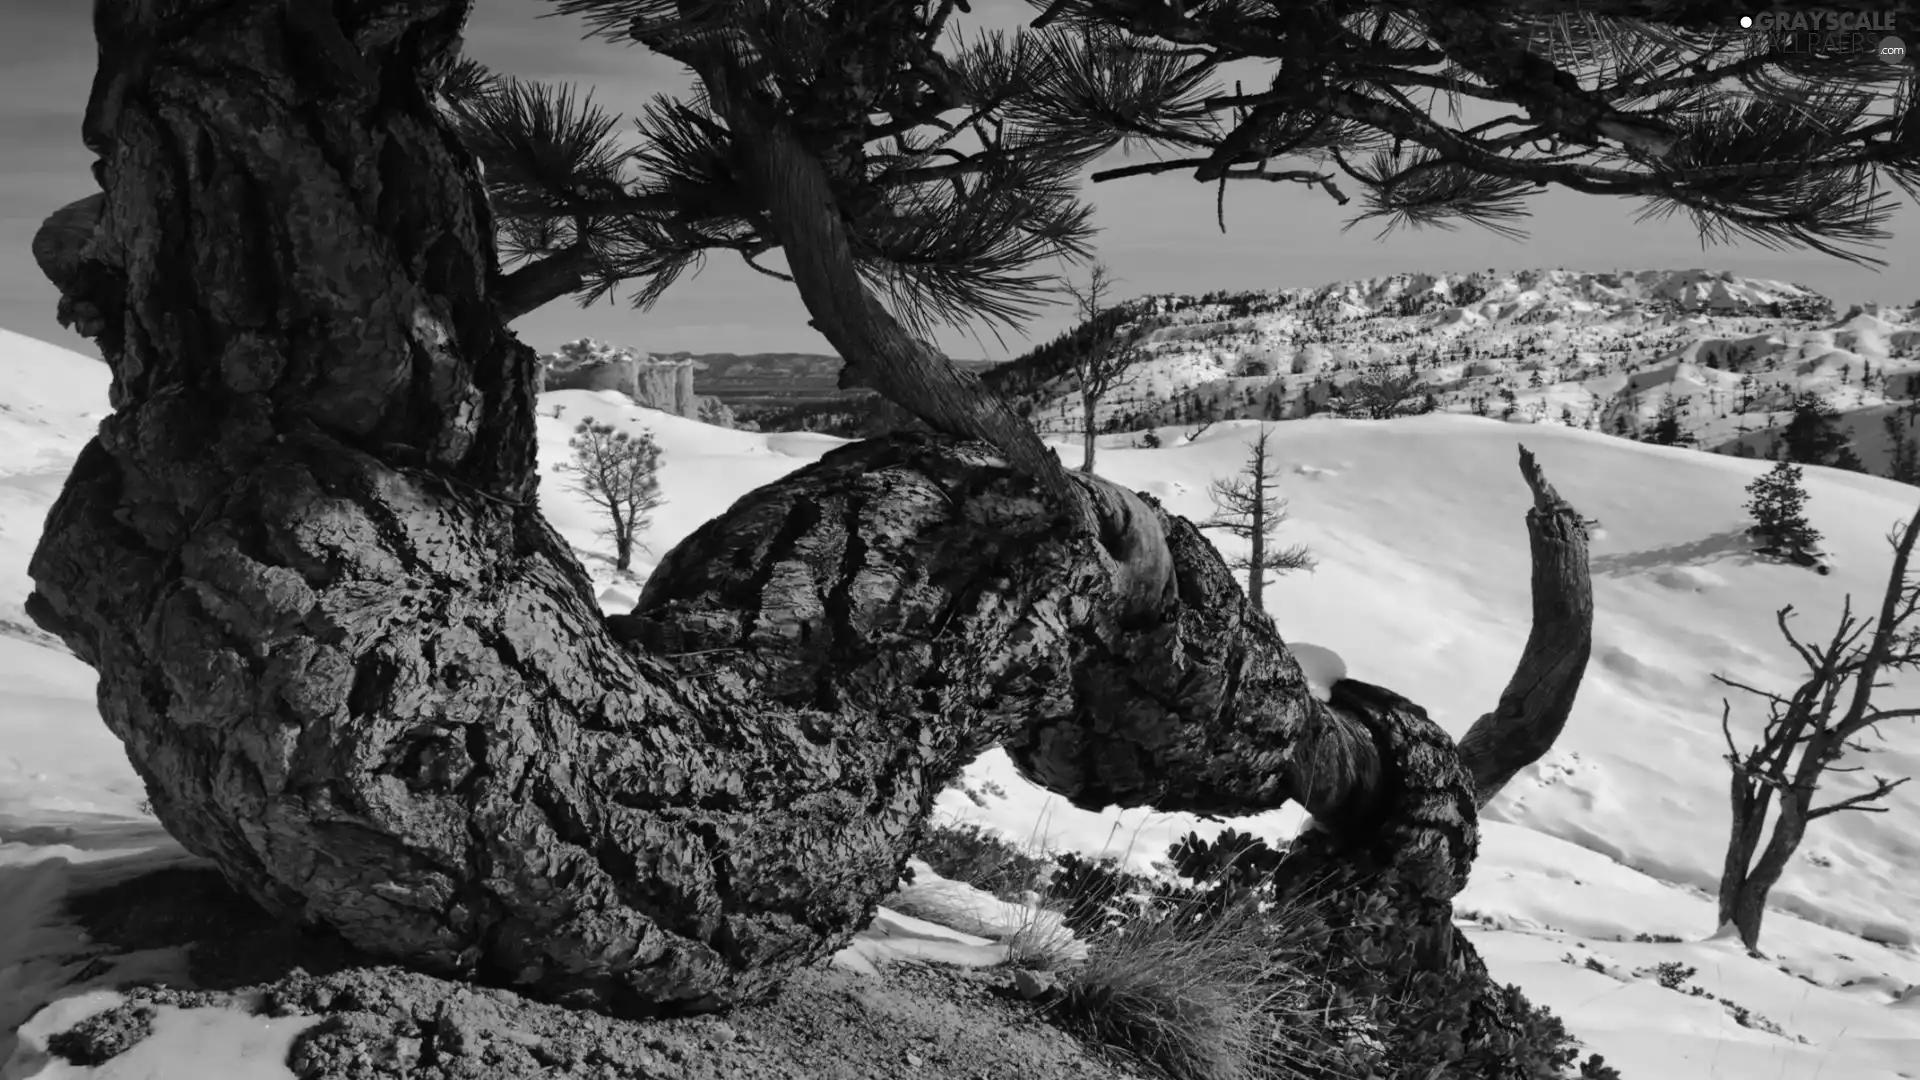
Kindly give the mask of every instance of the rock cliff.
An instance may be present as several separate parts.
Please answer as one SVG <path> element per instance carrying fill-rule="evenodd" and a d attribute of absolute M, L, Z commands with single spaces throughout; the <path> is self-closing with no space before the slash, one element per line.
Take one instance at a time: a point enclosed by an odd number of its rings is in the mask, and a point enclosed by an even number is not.
<path fill-rule="evenodd" d="M 632 349 L 583 338 L 564 344 L 552 353 L 541 354 L 541 390 L 583 389 L 620 391 L 644 406 L 720 426 L 733 426 L 732 411 L 719 401 L 694 393 L 695 362 L 687 359 L 659 359 Z"/>

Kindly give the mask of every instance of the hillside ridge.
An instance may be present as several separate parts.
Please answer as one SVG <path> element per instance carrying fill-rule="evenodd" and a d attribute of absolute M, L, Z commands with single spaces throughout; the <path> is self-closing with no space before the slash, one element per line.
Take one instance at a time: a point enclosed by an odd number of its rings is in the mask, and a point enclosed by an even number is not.
<path fill-rule="evenodd" d="M 1920 396 L 1920 301 L 1906 306 L 1855 304 L 1842 311 L 1831 298 L 1803 285 L 1703 269 L 1592 271 L 1542 269 L 1512 272 L 1404 273 L 1304 288 L 1139 296 L 1117 305 L 1109 315 L 1134 355 L 1130 373 L 1096 410 L 1097 434 L 1110 435 L 1229 419 L 1296 419 L 1319 414 L 1352 415 L 1352 383 L 1394 375 L 1412 380 L 1416 401 L 1405 410 L 1470 413 L 1521 422 L 1559 424 L 1639 439 L 1665 414 L 1676 417 L 1687 442 L 1707 450 L 1764 449 L 1783 424 L 1797 394 L 1814 394 L 1870 445 L 1880 416 Z M 1092 329 L 1084 323 L 982 376 L 1047 434 L 1080 435 L 1082 410 L 1070 359 Z"/>

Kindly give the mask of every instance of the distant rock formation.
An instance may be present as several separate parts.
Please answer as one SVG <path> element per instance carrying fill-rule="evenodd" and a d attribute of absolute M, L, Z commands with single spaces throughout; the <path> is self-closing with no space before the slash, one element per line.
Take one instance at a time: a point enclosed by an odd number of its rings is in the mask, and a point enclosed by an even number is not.
<path fill-rule="evenodd" d="M 1873 456 L 1890 445 L 1878 426 L 1889 409 L 1920 417 L 1920 308 L 1869 302 L 1846 307 L 1800 284 L 1699 269 L 1596 271 L 1541 269 L 1442 274 L 1406 273 L 1306 288 L 1138 297 L 1125 302 L 1122 317 L 1134 339 L 1128 378 L 1096 409 L 1097 432 L 1107 436 L 1236 419 L 1279 420 L 1342 410 L 1345 387 L 1355 379 L 1413 375 L 1419 380 L 1422 407 L 1521 422 L 1569 425 L 1626 437 L 1647 437 L 1675 417 L 1702 448 L 1742 448 L 1764 454 L 1800 393 L 1812 393 L 1851 418 L 1856 444 L 1872 470 L 1886 467 Z M 1078 438 L 1085 424 L 1072 360 L 1089 333 L 1085 323 L 979 376 L 1045 435 Z M 801 413 L 765 416 L 762 426 L 821 422 L 823 412 Z"/>
<path fill-rule="evenodd" d="M 683 359 L 659 359 L 632 349 L 583 338 L 563 344 L 553 352 L 540 355 L 540 391 L 572 389 L 620 391 L 644 406 L 718 426 L 733 427 L 733 413 L 723 402 L 694 393 L 695 361 Z"/>

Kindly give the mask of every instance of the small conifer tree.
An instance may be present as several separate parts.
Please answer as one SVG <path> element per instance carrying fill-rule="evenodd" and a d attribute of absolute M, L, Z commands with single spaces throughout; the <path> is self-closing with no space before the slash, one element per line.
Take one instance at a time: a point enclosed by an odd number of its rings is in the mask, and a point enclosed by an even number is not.
<path fill-rule="evenodd" d="M 1314 569 L 1316 562 L 1305 545 L 1278 546 L 1273 539 L 1288 517 L 1287 500 L 1277 493 L 1278 464 L 1270 444 L 1271 432 L 1264 424 L 1257 438 L 1250 442 L 1248 458 L 1239 476 L 1213 480 L 1208 489 L 1216 509 L 1215 515 L 1198 525 L 1203 529 L 1218 529 L 1251 543 L 1250 554 L 1226 558 L 1228 566 L 1246 571 L 1246 592 L 1256 611 L 1264 611 L 1263 592 L 1268 574 Z"/>
<path fill-rule="evenodd" d="M 1851 445 L 1851 436 L 1839 426 L 1837 411 L 1817 395 L 1809 392 L 1801 392 L 1793 399 L 1793 415 L 1781 433 L 1783 451 L 1788 460 L 1801 464 L 1823 465 L 1855 472 L 1864 472 L 1866 468 Z"/>
<path fill-rule="evenodd" d="M 1883 427 L 1890 444 L 1889 465 L 1885 475 L 1889 478 L 1907 484 L 1920 485 L 1920 450 L 1912 436 L 1908 435 L 1900 417 L 1892 413 L 1883 418 Z"/>
<path fill-rule="evenodd" d="M 663 504 L 657 477 L 662 452 L 650 433 L 642 430 L 637 436 L 616 429 L 613 425 L 584 419 L 576 426 L 574 437 L 568 441 L 575 457 L 572 463 L 561 466 L 561 470 L 574 474 L 573 487 L 607 514 L 611 527 L 602 534 L 614 541 L 617 570 L 629 570 L 636 538 L 650 523 L 650 511 Z"/>
<path fill-rule="evenodd" d="M 1686 446 L 1696 444 L 1696 438 L 1684 429 L 1685 403 L 1678 397 L 1669 396 L 1663 400 L 1654 423 L 1641 437 L 1641 441 L 1668 446 Z"/>
<path fill-rule="evenodd" d="M 1356 377 L 1342 387 L 1341 413 L 1349 418 L 1386 419 L 1420 412 L 1421 391 L 1419 376 L 1408 373 L 1375 372 Z"/>
<path fill-rule="evenodd" d="M 1808 495 L 1803 486 L 1801 468 L 1792 462 L 1781 461 L 1746 487 L 1749 498 L 1746 508 L 1755 522 L 1747 532 L 1761 541 L 1763 552 L 1790 556 L 1809 553 L 1820 541 L 1821 535 L 1807 520 L 1804 510 Z"/>

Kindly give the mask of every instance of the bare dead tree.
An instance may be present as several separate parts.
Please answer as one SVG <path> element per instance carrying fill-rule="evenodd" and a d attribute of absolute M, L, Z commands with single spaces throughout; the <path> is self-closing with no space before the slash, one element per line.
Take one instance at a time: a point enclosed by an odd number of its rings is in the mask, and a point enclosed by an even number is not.
<path fill-rule="evenodd" d="M 1731 725 L 1732 704 L 1723 698 L 1722 729 L 1732 773 L 1730 780 L 1732 823 L 1718 893 L 1719 924 L 1732 925 L 1748 949 L 1757 949 L 1768 896 L 1815 820 L 1845 811 L 1884 813 L 1888 808 L 1875 804 L 1910 778 L 1873 777 L 1870 787 L 1817 806 L 1814 799 L 1829 774 L 1859 773 L 1862 767 L 1838 765 L 1848 752 L 1868 752 L 1859 739 L 1886 721 L 1920 717 L 1920 707 L 1884 707 L 1873 700 L 1890 673 L 1920 669 L 1920 628 L 1909 625 L 1920 602 L 1920 583 L 1909 573 L 1909 562 L 1920 528 L 1920 512 L 1887 537 L 1895 554 L 1877 617 L 1856 618 L 1848 595 L 1835 630 L 1825 643 L 1802 641 L 1790 627 L 1791 604 L 1776 611 L 1776 625 L 1806 669 L 1802 683 L 1786 695 L 1715 674 L 1716 681 L 1765 701 L 1769 713 L 1759 741 L 1744 749 L 1737 745 Z M 1770 809 L 1775 814 L 1770 835 L 1765 830 Z"/>
<path fill-rule="evenodd" d="M 1131 348 L 1119 320 L 1120 313 L 1109 305 L 1107 295 L 1117 281 L 1105 263 L 1097 262 L 1091 266 L 1085 284 L 1068 283 L 1064 286 L 1072 298 L 1087 335 L 1075 345 L 1071 359 L 1081 401 L 1083 418 L 1083 460 L 1079 471 L 1090 474 L 1094 471 L 1098 427 L 1096 416 L 1098 403 L 1129 377 L 1136 355 Z"/>
<path fill-rule="evenodd" d="M 1267 575 L 1312 569 L 1316 562 L 1305 545 L 1274 547 L 1273 540 L 1289 516 L 1287 500 L 1277 493 L 1276 468 L 1270 444 L 1271 429 L 1263 423 L 1257 438 L 1251 441 L 1248 455 L 1240 474 L 1210 482 L 1208 491 L 1216 510 L 1214 516 L 1199 525 L 1202 529 L 1218 529 L 1250 544 L 1248 554 L 1226 556 L 1228 566 L 1246 572 L 1246 591 L 1253 610 L 1264 613 L 1263 594 Z"/>

